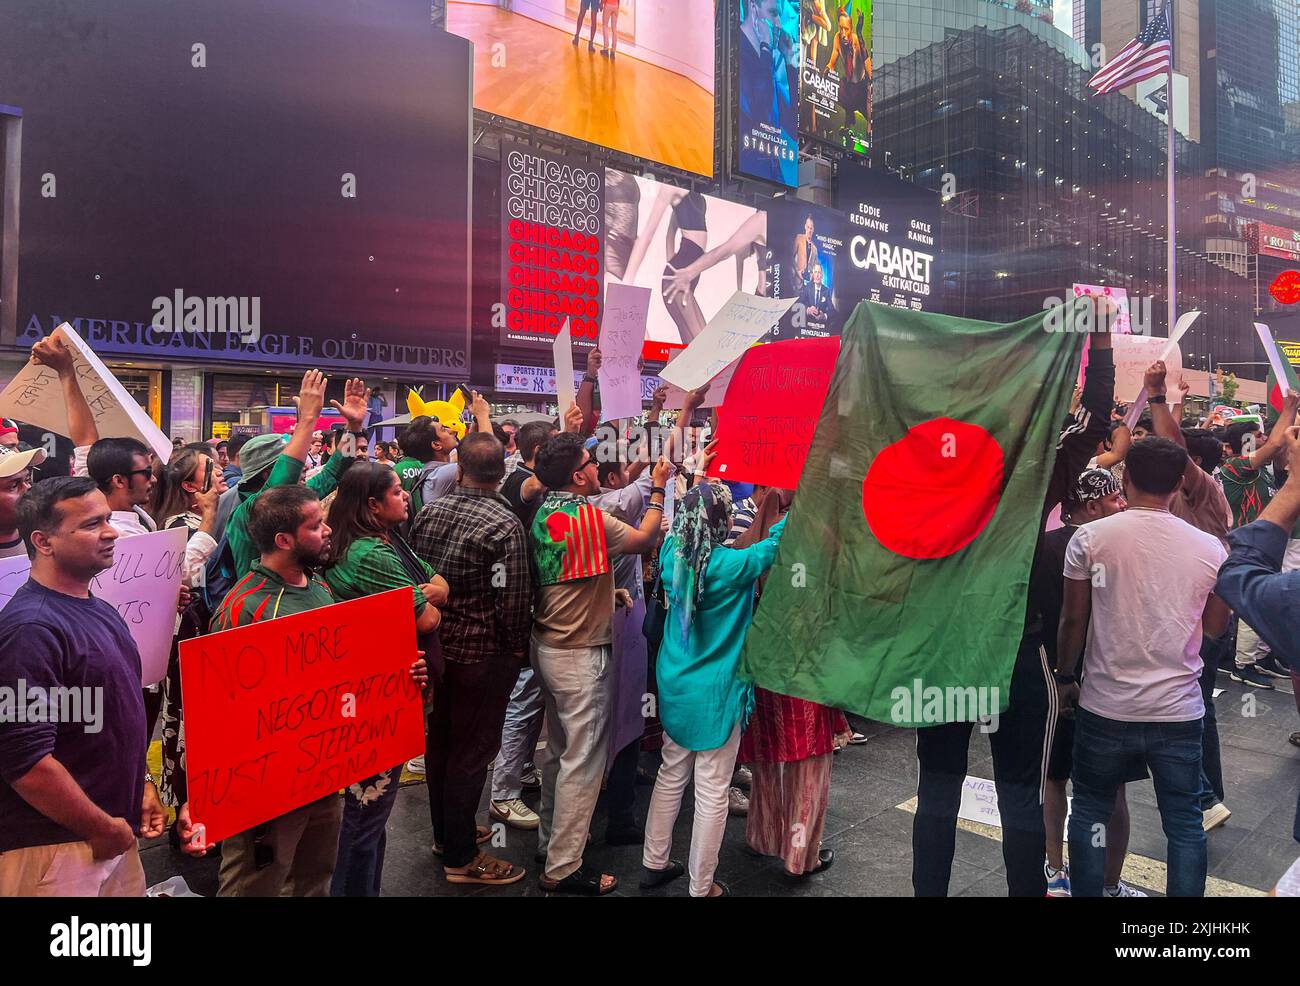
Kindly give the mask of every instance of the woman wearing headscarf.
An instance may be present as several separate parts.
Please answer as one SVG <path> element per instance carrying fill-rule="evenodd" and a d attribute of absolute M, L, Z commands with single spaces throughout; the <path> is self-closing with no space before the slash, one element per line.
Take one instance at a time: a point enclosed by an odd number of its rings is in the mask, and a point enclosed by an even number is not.
<path fill-rule="evenodd" d="M 842 712 L 813 702 L 755 688 L 754 708 L 740 744 L 737 761 L 751 766 L 753 777 L 746 826 L 746 845 L 752 854 L 781 857 L 786 872 L 792 876 L 805 876 L 825 870 L 833 863 L 833 852 L 820 846 L 829 794 L 832 753 L 853 735 Z M 738 550 L 760 543 L 783 525 L 794 493 L 769 487 L 763 497 L 751 527 L 732 544 Z"/>
<path fill-rule="evenodd" d="M 743 725 L 752 703 L 752 689 L 737 678 L 741 645 L 752 617 L 756 582 L 774 560 L 783 524 L 772 525 L 764 538 L 742 549 L 724 546 L 732 522 L 733 504 L 729 488 L 706 481 L 688 491 L 677 508 L 672 528 L 660 553 L 661 577 L 669 609 L 657 660 L 659 711 L 664 728 L 663 758 L 649 808 L 643 855 L 643 887 L 660 886 L 684 873 L 684 866 L 669 859 L 672 833 L 686 785 L 694 778 L 695 812 L 690 857 L 691 897 L 722 896 L 727 888 L 713 879 L 728 812 L 728 794 Z"/>

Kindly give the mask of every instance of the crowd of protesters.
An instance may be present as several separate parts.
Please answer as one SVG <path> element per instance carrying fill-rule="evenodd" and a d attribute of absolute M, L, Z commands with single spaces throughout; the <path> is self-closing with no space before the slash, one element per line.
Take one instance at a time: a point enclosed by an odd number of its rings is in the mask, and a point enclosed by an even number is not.
<path fill-rule="evenodd" d="M 390 818 L 404 777 L 427 785 L 430 846 L 448 883 L 506 886 L 525 878 L 525 867 L 489 853 L 493 823 L 536 834 L 536 877 L 545 892 L 603 896 L 629 875 L 597 872 L 583 862 L 601 802 L 608 845 L 643 845 L 640 887 L 661 887 L 686 874 L 690 896 L 726 895 L 716 873 L 728 815 L 745 814 L 744 846 L 801 881 L 834 864 L 822 842 L 835 752 L 862 741 L 842 711 L 754 687 L 739 675 L 740 649 L 795 498 L 792 491 L 723 482 L 708 475 L 715 447 L 701 444 L 705 390 L 688 394 L 673 423 L 662 424 L 666 390 L 657 391 L 636 446 L 599 415 L 597 350 L 564 419 L 495 423 L 487 400 L 473 392 L 464 421 L 417 416 L 391 441 L 366 433 L 369 390 L 351 379 L 334 405 L 344 428 L 317 432 L 328 381 L 316 370 L 303 374 L 292 432 L 178 445 L 166 462 L 134 438 L 100 437 L 63 344 L 47 337 L 31 353 L 60 375 L 74 450 L 71 474 L 31 482 L 46 452 L 20 445 L 15 424 L 0 426 L 0 558 L 30 557 L 30 575 L 0 612 L 0 684 L 98 688 L 106 696 L 102 733 L 66 724 L 0 718 L 0 895 L 141 895 L 146 887 L 136 841 L 169 835 L 177 852 L 219 858 L 219 896 L 379 896 Z M 1267 432 L 1259 421 L 1183 424 L 1159 362 L 1146 373 L 1147 413 L 1130 431 L 1116 408 L 1109 336 L 1094 336 L 1084 384 L 1062 429 L 1027 590 L 1025 625 L 1005 709 L 990 736 L 1011 896 L 1143 896 L 1121 878 L 1130 828 L 1124 784 L 1152 778 L 1168 847 L 1169 894 L 1204 893 L 1207 834 L 1228 816 L 1212 689 L 1218 672 L 1254 689 L 1295 677 L 1296 619 L 1286 602 L 1300 585 L 1300 397 L 1292 392 Z M 408 675 L 424 693 L 425 752 L 212 846 L 189 808 L 179 641 L 394 590 L 408 593 L 416 632 Z M 115 539 L 180 527 L 187 536 L 173 654 L 160 687 L 142 689 L 140 654 L 117 610 L 91 593 L 91 581 L 113 563 Z M 913 833 L 913 885 L 918 896 L 947 894 L 972 722 L 918 729 L 919 786 Z M 687 786 L 694 788 L 689 854 L 674 859 L 673 835 Z M 635 788 L 641 778 L 654 783 L 645 820 L 637 820 Z M 145 769 L 152 738 L 161 740 L 161 775 Z M 1067 781 L 1075 798 L 1066 831 Z M 488 784 L 488 818 L 477 817 Z"/>

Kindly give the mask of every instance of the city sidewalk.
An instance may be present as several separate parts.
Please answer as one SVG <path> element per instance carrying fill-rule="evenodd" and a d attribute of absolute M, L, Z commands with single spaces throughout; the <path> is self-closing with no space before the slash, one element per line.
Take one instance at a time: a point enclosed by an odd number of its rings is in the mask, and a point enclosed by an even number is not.
<path fill-rule="evenodd" d="M 744 851 L 744 819 L 730 819 L 716 877 L 739 896 L 911 896 L 911 826 L 917 774 L 913 732 L 876 723 L 857 723 L 870 737 L 868 744 L 848 748 L 836 756 L 824 845 L 836 851 L 835 863 L 828 872 L 801 880 L 787 878 L 775 860 L 755 860 Z M 1227 804 L 1234 814 L 1224 825 L 1209 834 L 1209 895 L 1238 896 L 1264 894 L 1300 854 L 1292 832 L 1300 774 L 1300 751 L 1287 740 L 1300 726 L 1288 681 L 1273 691 L 1252 690 L 1219 675 L 1217 704 Z M 445 896 L 475 894 L 538 896 L 535 833 L 504 829 L 505 844 L 489 851 L 529 870 L 525 880 L 504 888 L 452 885 L 443 880 L 441 864 L 430 852 L 431 835 L 425 786 L 418 783 L 403 787 L 391 818 L 383 880 L 385 896 Z M 958 830 L 950 893 L 965 896 L 1005 896 L 999 829 L 963 819 Z M 1128 786 L 1133 829 L 1125 880 L 1153 894 L 1163 892 L 1165 845 L 1150 781 Z M 197 894 L 215 894 L 217 862 L 190 860 L 173 851 L 163 839 L 141 852 L 150 886 L 179 872 Z M 639 896 L 641 847 L 608 847 L 603 844 L 604 819 L 598 810 L 586 867 L 611 873 L 621 879 L 618 894 Z M 974 732 L 969 774 L 980 779 L 993 777 L 987 738 Z M 672 858 L 687 859 L 692 802 L 688 792 L 677 829 Z M 683 878 L 649 896 L 685 896 L 688 881 Z M 638 817 L 643 819 L 652 788 L 637 786 Z M 658 759 L 647 753 L 642 764 L 652 770 Z M 485 792 L 480 821 L 487 822 Z M 1254 716 L 1244 714 L 1252 700 Z M 535 807 L 535 793 L 525 796 Z"/>

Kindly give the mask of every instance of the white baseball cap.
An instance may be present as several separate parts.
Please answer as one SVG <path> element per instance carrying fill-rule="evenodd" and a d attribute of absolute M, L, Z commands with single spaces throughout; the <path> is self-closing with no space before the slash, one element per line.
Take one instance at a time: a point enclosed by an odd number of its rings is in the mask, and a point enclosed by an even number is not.
<path fill-rule="evenodd" d="M 31 467 L 41 465 L 47 457 L 43 449 L 37 448 L 24 451 L 20 451 L 0 444 L 0 478 L 9 478 Z"/>

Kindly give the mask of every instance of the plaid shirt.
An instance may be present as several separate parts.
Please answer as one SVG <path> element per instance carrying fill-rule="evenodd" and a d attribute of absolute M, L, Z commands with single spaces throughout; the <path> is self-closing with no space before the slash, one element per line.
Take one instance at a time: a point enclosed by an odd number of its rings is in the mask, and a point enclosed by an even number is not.
<path fill-rule="evenodd" d="M 525 531 L 504 497 L 496 492 L 458 486 L 450 493 L 422 509 L 414 521 L 410 539 L 413 550 L 449 582 L 450 597 L 443 607 L 439 634 L 445 658 L 466 664 L 494 658 L 522 660 L 527 656 L 532 618 L 533 580 L 530 569 Z"/>

